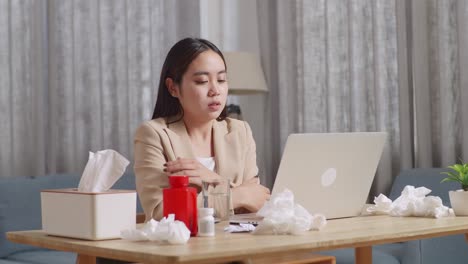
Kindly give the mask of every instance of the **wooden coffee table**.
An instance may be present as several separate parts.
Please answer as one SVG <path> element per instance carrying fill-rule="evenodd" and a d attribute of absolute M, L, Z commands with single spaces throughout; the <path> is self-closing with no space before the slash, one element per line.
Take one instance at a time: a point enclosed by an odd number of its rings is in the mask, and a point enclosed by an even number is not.
<path fill-rule="evenodd" d="M 355 248 L 357 264 L 368 264 L 372 262 L 372 245 L 390 243 L 468 233 L 468 217 L 459 217 L 435 219 L 429 218 L 375 216 L 360 217 L 330 220 L 325 228 L 320 231 L 310 231 L 301 236 L 279 235 L 254 235 L 247 233 L 222 233 L 222 225 L 217 227 L 217 233 L 215 237 L 193 237 L 185 245 L 171 245 L 154 242 L 134 242 L 121 240 L 89 241 L 50 236 L 41 231 L 26 231 L 8 232 L 7 236 L 10 241 L 52 249 L 79 253 L 81 260 L 92 260 L 95 256 L 99 257 L 145 263 L 215 263 L 235 261 L 244 261 L 248 259 L 274 258 L 278 259 L 313 252 L 343 248 Z"/>

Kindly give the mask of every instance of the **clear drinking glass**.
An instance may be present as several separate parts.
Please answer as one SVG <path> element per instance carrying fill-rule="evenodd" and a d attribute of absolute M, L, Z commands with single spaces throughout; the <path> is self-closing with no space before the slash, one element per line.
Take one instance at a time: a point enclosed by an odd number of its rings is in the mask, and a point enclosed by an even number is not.
<path fill-rule="evenodd" d="M 230 183 L 229 179 L 224 178 L 214 183 L 202 182 L 203 202 L 203 206 L 206 208 L 214 208 L 214 217 L 216 222 L 223 221 L 228 221 L 231 213 L 230 202 Z"/>

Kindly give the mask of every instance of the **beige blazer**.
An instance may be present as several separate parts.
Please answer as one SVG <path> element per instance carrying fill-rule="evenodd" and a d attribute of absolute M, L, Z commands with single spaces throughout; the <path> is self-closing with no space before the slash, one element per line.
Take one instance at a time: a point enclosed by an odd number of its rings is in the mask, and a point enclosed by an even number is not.
<path fill-rule="evenodd" d="M 152 218 L 158 220 L 162 218 L 162 189 L 168 187 L 168 178 L 163 171 L 165 162 L 174 160 L 178 157 L 185 158 L 196 158 L 193 153 L 189 137 L 183 120 L 168 124 L 165 118 L 157 118 L 143 123 L 137 130 L 134 139 L 134 169 L 136 177 L 136 186 L 139 197 L 146 216 L 146 222 Z M 247 180 L 257 176 L 258 172 L 256 161 L 256 148 L 250 127 L 246 122 L 227 118 L 223 121 L 213 121 L 213 136 L 215 159 L 215 172 L 221 176 L 231 179 L 231 188 L 238 186 Z"/>

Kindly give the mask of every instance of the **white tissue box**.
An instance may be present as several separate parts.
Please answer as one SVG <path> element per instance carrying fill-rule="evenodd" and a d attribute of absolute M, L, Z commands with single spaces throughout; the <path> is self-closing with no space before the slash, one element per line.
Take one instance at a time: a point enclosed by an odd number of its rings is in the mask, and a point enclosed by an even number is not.
<path fill-rule="evenodd" d="M 119 238 L 121 230 L 128 229 L 135 229 L 136 225 L 136 191 L 132 190 L 111 190 L 104 192 L 93 193 L 87 192 L 80 192 L 75 189 L 55 189 L 51 190 L 41 190 L 41 197 L 42 227 L 45 234 L 91 240 L 102 240 Z"/>

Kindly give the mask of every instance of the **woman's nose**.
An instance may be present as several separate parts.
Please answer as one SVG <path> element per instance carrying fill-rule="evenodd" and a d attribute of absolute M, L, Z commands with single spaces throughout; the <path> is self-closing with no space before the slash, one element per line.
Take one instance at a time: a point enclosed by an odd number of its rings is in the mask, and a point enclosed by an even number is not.
<path fill-rule="evenodd" d="M 218 84 L 214 82 L 214 83 L 211 84 L 209 92 L 209 96 L 216 96 L 220 94 Z"/>

